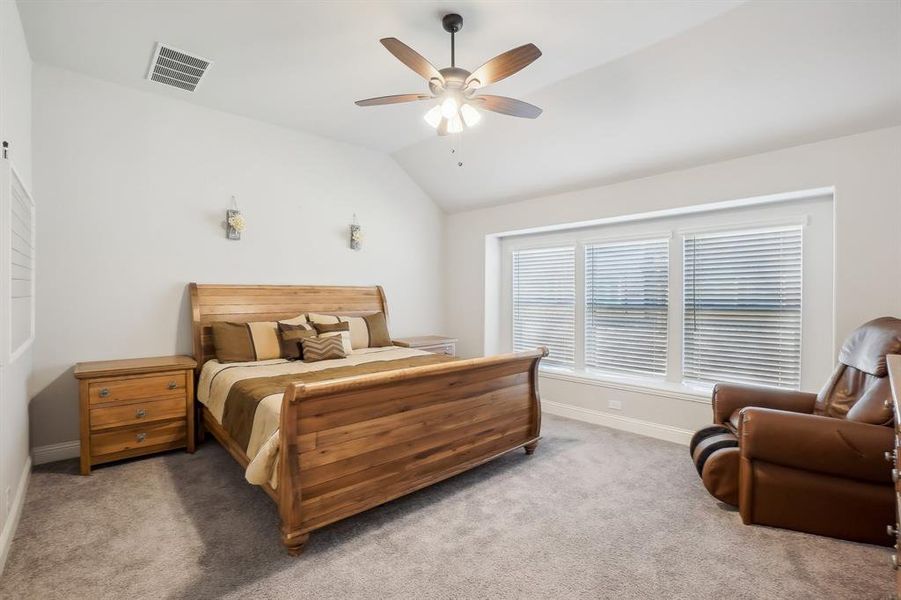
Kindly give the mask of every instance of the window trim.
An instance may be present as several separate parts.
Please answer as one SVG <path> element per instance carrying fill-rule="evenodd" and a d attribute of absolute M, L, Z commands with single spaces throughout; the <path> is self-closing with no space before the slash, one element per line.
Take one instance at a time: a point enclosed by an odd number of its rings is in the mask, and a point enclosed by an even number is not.
<path fill-rule="evenodd" d="M 576 298 L 585 299 L 585 244 L 671 237 L 670 253 L 667 373 L 666 379 L 642 378 L 585 368 L 584 353 L 585 305 L 577 301 L 576 314 L 575 365 L 571 367 L 542 364 L 540 370 L 542 376 L 610 388 L 627 390 L 708 403 L 711 389 L 702 383 L 682 382 L 683 327 L 682 314 L 684 299 L 681 283 L 683 279 L 684 234 L 738 231 L 800 226 L 806 229 L 820 209 L 811 207 L 791 208 L 794 202 L 828 202 L 832 208 L 835 198 L 832 187 L 781 195 L 765 202 L 730 203 L 693 210 L 668 214 L 646 213 L 635 218 L 617 219 L 601 223 L 577 223 L 570 226 L 555 226 L 551 229 L 527 230 L 498 234 L 500 274 L 497 341 L 500 351 L 510 351 L 512 338 L 511 279 L 513 250 L 558 247 L 570 245 L 576 248 Z M 765 210 L 773 204 L 790 213 L 772 218 L 753 218 L 741 221 L 732 214 L 714 225 L 679 226 L 678 221 L 697 218 L 703 219 L 718 213 L 747 210 Z M 659 219 L 677 221 L 670 227 L 654 227 L 638 233 L 603 233 L 597 228 L 633 226 Z M 834 297 L 829 303 L 830 327 L 834 330 L 835 310 Z M 816 372 L 825 368 L 818 353 L 816 363 L 807 366 Z M 802 357 L 801 390 L 805 389 L 805 365 Z M 809 237 L 804 234 L 803 256 L 807 256 Z M 815 310 L 822 314 L 821 306 Z M 834 262 L 831 271 L 834 275 Z"/>

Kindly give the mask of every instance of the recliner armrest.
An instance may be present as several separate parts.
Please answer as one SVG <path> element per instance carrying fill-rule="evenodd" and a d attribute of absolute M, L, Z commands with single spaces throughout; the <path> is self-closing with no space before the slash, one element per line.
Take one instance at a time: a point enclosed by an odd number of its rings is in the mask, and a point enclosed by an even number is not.
<path fill-rule="evenodd" d="M 712 400 L 714 423 L 719 424 L 726 424 L 734 412 L 739 409 L 750 406 L 775 409 L 798 413 L 813 413 L 816 398 L 816 394 L 747 385 L 718 383 L 714 386 Z"/>
<path fill-rule="evenodd" d="M 763 461 L 787 467 L 834 476 L 879 483 L 891 483 L 890 465 L 884 460 L 884 453 L 894 448 L 894 428 L 808 414 L 794 413 L 763 408 L 748 407 L 742 410 L 739 431 L 739 445 L 742 459 Z"/>

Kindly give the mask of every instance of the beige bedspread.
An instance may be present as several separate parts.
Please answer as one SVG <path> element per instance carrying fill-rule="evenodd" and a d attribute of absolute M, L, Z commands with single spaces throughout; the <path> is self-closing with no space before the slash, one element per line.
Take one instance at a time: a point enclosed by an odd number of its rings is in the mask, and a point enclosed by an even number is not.
<path fill-rule="evenodd" d="M 291 382 L 342 378 L 354 375 L 357 371 L 366 372 L 411 366 L 406 359 L 417 357 L 433 357 L 435 361 L 443 359 L 420 350 L 396 347 L 358 349 L 346 358 L 309 363 L 279 359 L 265 361 L 222 364 L 215 360 L 208 361 L 202 369 L 197 388 L 197 398 L 245 451 L 250 461 L 244 476 L 251 484 L 261 485 L 268 482 L 273 488 L 277 488 L 278 432 L 281 403 L 285 387 Z M 387 364 L 358 369 L 348 368 L 360 365 L 367 365 L 386 361 L 397 362 L 397 367 Z"/>

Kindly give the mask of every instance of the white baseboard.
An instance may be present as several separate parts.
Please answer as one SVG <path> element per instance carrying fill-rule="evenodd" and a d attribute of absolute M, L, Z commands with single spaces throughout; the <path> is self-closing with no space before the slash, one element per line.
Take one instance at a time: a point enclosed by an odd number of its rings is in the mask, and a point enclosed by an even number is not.
<path fill-rule="evenodd" d="M 609 413 L 542 399 L 541 403 L 543 412 L 596 424 L 685 445 L 689 444 L 693 431 L 672 426 Z"/>
<path fill-rule="evenodd" d="M 32 458 L 28 457 L 21 473 L 20 478 L 15 494 L 8 509 L 8 513 L 1 532 L 0 533 L 0 576 L 3 573 L 13 538 L 19 522 L 24 504 L 25 497 L 30 477 L 32 465 Z"/>
<path fill-rule="evenodd" d="M 39 465 L 74 458 L 80 456 L 80 442 L 76 440 L 32 448 L 31 454 L 33 465 Z"/>

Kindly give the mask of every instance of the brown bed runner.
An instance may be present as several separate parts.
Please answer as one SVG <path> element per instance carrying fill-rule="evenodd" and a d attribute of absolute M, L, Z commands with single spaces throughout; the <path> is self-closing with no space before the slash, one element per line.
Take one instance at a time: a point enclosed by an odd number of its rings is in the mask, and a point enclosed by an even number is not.
<path fill-rule="evenodd" d="M 222 424 L 229 436 L 245 451 L 251 436 L 255 415 L 259 402 L 270 395 L 282 393 L 290 383 L 310 383 L 351 377 L 361 375 L 439 363 L 456 360 L 452 357 L 438 354 L 390 360 L 383 360 L 310 372 L 244 379 L 233 384 L 228 393 L 224 408 Z"/>

